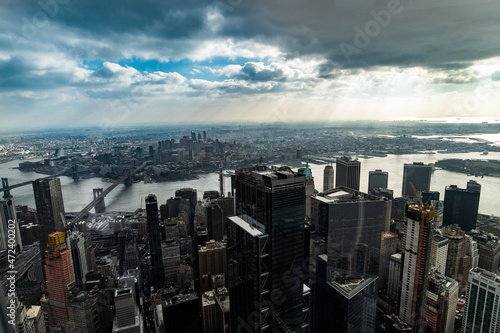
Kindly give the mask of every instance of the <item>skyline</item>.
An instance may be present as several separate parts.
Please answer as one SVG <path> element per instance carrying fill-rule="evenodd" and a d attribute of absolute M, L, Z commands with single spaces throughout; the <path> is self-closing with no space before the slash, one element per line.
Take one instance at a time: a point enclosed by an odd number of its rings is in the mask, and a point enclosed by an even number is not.
<path fill-rule="evenodd" d="M 361 120 L 397 120 L 427 118 L 487 118 L 496 116 L 495 105 L 500 101 L 500 37 L 497 33 L 500 23 L 497 18 L 500 3 L 491 1 L 440 1 L 440 7 L 430 1 L 369 0 L 324 2 L 277 1 L 270 4 L 245 0 L 148 2 L 139 7 L 132 1 L 111 2 L 104 5 L 96 1 L 42 0 L 40 2 L 8 1 L 0 4 L 0 111 L 3 119 L 0 130 L 26 125 L 26 119 L 41 119 L 36 123 L 39 128 L 111 123 L 116 126 L 153 123 L 184 122 L 270 122 Z"/>

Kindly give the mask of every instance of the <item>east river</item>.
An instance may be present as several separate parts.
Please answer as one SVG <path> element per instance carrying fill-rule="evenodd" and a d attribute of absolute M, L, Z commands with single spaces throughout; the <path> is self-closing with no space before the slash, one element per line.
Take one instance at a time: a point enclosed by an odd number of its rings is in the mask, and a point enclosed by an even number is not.
<path fill-rule="evenodd" d="M 197 179 L 143 184 L 143 182 L 133 184 L 128 186 L 121 184 L 105 198 L 106 211 L 133 211 L 143 205 L 144 197 L 151 193 L 157 195 L 159 203 L 163 203 L 174 194 L 177 189 L 188 187 L 197 189 L 200 198 L 205 190 L 219 190 L 218 173 L 199 174 Z M 500 160 L 500 153 L 491 152 L 485 156 L 478 153 L 452 154 L 424 154 L 390 155 L 386 157 L 378 157 L 368 158 L 358 157 L 361 162 L 361 191 L 367 192 L 369 170 L 381 169 L 389 173 L 389 188 L 393 190 L 396 197 L 401 195 L 403 164 L 415 162 L 434 163 L 439 160 L 455 158 L 466 159 L 491 159 Z M 440 192 L 443 200 L 445 187 L 453 184 L 465 189 L 468 180 L 473 179 L 482 185 L 479 213 L 500 216 L 500 178 L 484 176 L 484 178 L 471 176 L 464 174 L 437 169 L 433 171 L 431 181 L 431 190 Z M 80 210 L 93 199 L 92 188 L 106 188 L 112 184 L 99 178 L 81 179 L 76 181 L 69 177 L 61 176 L 61 180 L 64 203 L 66 212 L 75 212 Z M 13 168 L 18 166 L 19 160 L 0 164 L 0 176 L 8 178 L 11 185 L 39 178 L 46 176 L 33 172 L 23 172 Z M 16 188 L 11 191 L 16 204 L 23 204 L 35 209 L 32 185 Z M 323 170 L 326 165 L 310 164 L 317 191 L 322 191 L 323 183 Z M 225 192 L 230 191 L 230 177 L 224 177 L 225 183 Z"/>

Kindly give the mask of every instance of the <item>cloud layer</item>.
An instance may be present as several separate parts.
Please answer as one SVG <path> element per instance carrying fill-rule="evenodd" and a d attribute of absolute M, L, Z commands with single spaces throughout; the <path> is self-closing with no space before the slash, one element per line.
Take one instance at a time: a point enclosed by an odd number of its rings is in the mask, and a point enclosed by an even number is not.
<path fill-rule="evenodd" d="M 264 121 L 413 118 L 418 117 L 487 117 L 496 115 L 500 89 L 500 3 L 496 1 L 443 0 L 438 3 L 430 0 L 371 0 L 301 1 L 297 0 L 255 1 L 244 0 L 196 1 L 131 1 L 61 0 L 21 1 L 7 0 L 0 5 L 0 112 L 9 119 L 0 126 L 6 127 L 23 125 L 27 116 L 51 114 L 40 121 L 39 126 L 99 123 L 111 119 L 119 123 L 181 121 L 239 121 L 260 119 Z M 127 116 L 115 117 L 119 111 L 125 108 Z"/>

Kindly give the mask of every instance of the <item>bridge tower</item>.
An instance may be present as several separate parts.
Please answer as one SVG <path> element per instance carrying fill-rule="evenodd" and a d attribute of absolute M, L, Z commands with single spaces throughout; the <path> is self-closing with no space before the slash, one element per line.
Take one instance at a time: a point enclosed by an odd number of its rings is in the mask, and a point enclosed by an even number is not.
<path fill-rule="evenodd" d="M 95 206 L 95 210 L 97 214 L 98 213 L 104 212 L 106 207 L 105 206 L 104 197 L 101 197 L 101 198 Z M 103 194 L 103 188 L 94 188 L 93 190 L 93 194 L 94 200 L 96 199 Z"/>
<path fill-rule="evenodd" d="M 3 198 L 10 198 L 13 196 L 11 196 L 9 187 L 8 182 L 8 178 L 1 178 L 2 182 L 2 188 L 4 188 L 4 193 Z"/>
<path fill-rule="evenodd" d="M 73 164 L 71 168 L 72 176 L 73 180 L 79 180 L 78 172 L 78 168 L 76 163 L 74 164 Z"/>
<path fill-rule="evenodd" d="M 128 177 L 124 180 L 124 184 L 127 185 L 131 185 L 132 183 L 131 171 L 132 170 L 128 169 L 124 171 L 124 175 L 128 175 Z"/>

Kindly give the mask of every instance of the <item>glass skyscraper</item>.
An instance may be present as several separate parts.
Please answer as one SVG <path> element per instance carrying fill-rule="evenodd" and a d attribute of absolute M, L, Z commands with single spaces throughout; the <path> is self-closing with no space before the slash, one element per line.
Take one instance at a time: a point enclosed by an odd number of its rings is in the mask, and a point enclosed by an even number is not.
<path fill-rule="evenodd" d="M 253 167 L 237 169 L 235 175 L 235 188 L 236 214 L 243 219 L 247 218 L 246 224 L 268 235 L 267 251 L 268 255 L 268 275 L 259 277 L 268 281 L 268 291 L 271 298 L 280 295 L 279 302 L 272 302 L 270 309 L 270 328 L 272 332 L 280 332 L 284 330 L 301 331 L 303 323 L 303 282 L 301 270 L 303 255 L 305 204 L 305 177 L 287 167 L 268 167 L 262 165 Z M 248 313 L 234 313 L 247 319 Z"/>
<path fill-rule="evenodd" d="M 156 290 L 164 286 L 165 276 L 162 256 L 160 228 L 159 224 L 158 203 L 155 195 L 151 194 L 146 197 L 147 226 L 149 243 L 149 247 L 151 259 L 151 284 Z"/>

